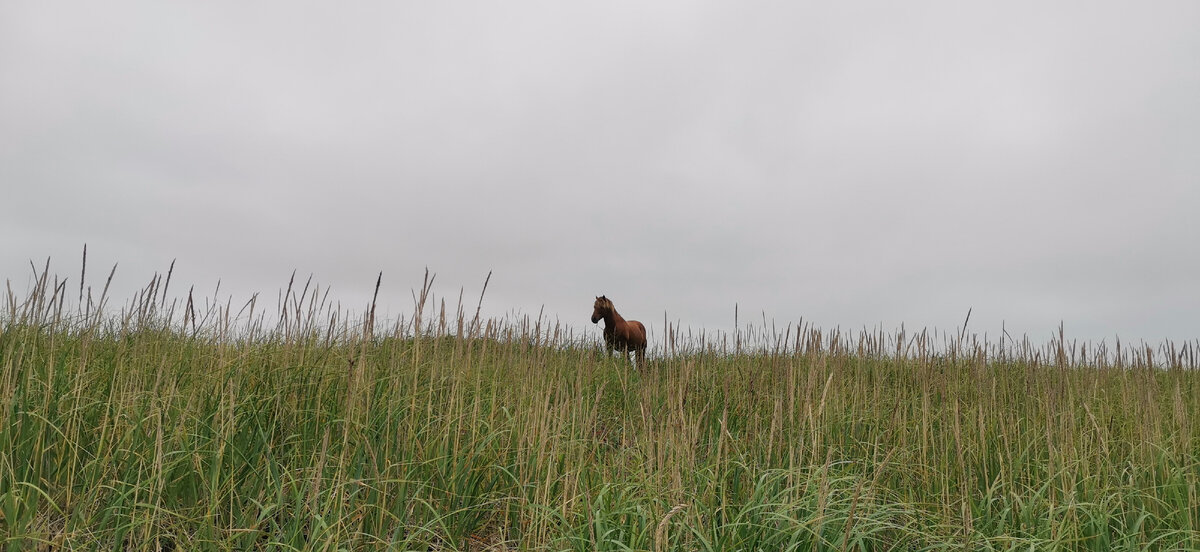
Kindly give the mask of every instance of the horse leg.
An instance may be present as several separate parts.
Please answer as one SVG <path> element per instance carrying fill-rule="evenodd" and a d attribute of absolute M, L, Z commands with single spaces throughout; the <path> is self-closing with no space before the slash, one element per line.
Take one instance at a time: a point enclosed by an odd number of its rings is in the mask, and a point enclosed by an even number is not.
<path fill-rule="evenodd" d="M 622 360 L 627 363 L 631 361 L 629 355 L 630 350 L 626 347 L 622 346 L 619 350 Z"/>

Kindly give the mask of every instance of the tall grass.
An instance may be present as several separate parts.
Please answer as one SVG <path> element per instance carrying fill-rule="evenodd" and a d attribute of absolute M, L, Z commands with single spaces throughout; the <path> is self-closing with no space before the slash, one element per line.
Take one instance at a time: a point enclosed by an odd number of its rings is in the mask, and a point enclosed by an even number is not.
<path fill-rule="evenodd" d="M 483 320 L 433 304 L 428 277 L 407 320 L 379 324 L 370 305 L 357 317 L 333 305 L 319 287 L 291 282 L 270 313 L 255 298 L 242 307 L 194 298 L 168 301 L 169 278 L 156 277 L 120 310 L 80 286 L 74 306 L 66 285 L 42 269 L 27 296 L 9 290 L 0 325 L 0 539 L 8 549 L 248 550 L 1200 550 L 1200 391 L 1195 344 L 1109 349 L 1056 341 L 1036 348 L 1026 340 L 987 344 L 958 333 L 825 332 L 807 325 L 776 331 L 765 325 L 725 335 L 689 335 L 665 324 L 658 354 L 640 371 L 544 319 Z"/>

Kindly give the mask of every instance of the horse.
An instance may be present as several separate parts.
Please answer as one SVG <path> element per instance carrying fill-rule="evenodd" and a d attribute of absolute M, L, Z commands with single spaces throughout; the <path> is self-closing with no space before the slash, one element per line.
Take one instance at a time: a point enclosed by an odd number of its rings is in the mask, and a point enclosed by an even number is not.
<path fill-rule="evenodd" d="M 637 368 L 641 369 L 644 364 L 647 341 L 647 334 L 644 326 L 641 322 L 634 320 L 626 321 L 616 310 L 612 301 L 603 296 L 598 296 L 595 300 L 591 321 L 596 325 L 602 318 L 605 322 L 603 334 L 609 356 L 615 350 L 621 350 L 624 357 L 628 360 L 628 353 L 632 351 L 635 355 Z"/>

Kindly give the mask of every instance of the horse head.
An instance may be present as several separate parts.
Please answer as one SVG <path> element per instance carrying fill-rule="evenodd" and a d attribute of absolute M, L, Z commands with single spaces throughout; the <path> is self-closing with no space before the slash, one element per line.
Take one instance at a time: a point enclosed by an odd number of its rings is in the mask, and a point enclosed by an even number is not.
<path fill-rule="evenodd" d="M 603 295 L 595 298 L 593 314 L 591 315 L 591 320 L 594 324 L 609 314 L 613 312 L 613 303 Z"/>

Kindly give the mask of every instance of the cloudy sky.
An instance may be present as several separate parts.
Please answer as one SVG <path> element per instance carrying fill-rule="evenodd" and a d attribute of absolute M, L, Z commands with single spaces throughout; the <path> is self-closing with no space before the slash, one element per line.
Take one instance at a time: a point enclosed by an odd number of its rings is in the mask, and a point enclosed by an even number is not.
<path fill-rule="evenodd" d="M 971 331 L 995 337 L 1001 328 L 1045 342 L 1062 321 L 1069 338 L 1123 340 L 1200 339 L 1200 2 L 841 2 L 820 4 L 796 2 L 369 2 L 316 4 L 290 2 L 3 3 L 0 8 L 0 272 L 18 294 L 28 287 L 31 259 L 77 284 L 80 252 L 88 244 L 89 284 L 100 288 L 108 268 L 119 262 L 113 289 L 122 300 L 177 258 L 174 286 L 245 297 L 257 290 L 273 300 L 293 270 L 331 288 L 345 306 L 361 308 L 382 271 L 381 309 L 393 318 L 409 312 L 425 267 L 438 274 L 435 291 L 456 302 L 461 287 L 472 305 L 491 270 L 484 314 L 533 313 L 587 328 L 593 295 L 607 294 L 623 313 L 661 329 L 663 317 L 697 329 L 732 330 L 735 304 L 745 320 L 808 321 L 826 328 L 956 328 L 972 308 Z"/>

